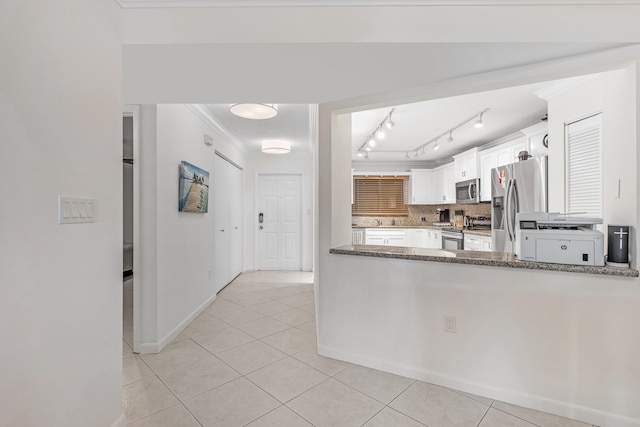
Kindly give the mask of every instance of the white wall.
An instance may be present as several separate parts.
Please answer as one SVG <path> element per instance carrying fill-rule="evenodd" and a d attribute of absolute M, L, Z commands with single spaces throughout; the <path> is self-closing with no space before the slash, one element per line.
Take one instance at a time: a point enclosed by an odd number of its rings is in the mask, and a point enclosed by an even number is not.
<path fill-rule="evenodd" d="M 0 343 L 0 425 L 34 427 L 107 426 L 121 421 L 122 269 L 122 154 L 121 45 L 113 18 L 112 3 L 99 0 L 28 1 L 7 1 L 0 6 L 0 192 Z M 57 225 L 57 195 L 98 198 L 99 208 L 96 224 Z"/>
<path fill-rule="evenodd" d="M 636 66 L 630 66 L 622 70 L 603 73 L 548 100 L 549 126 L 549 189 L 549 207 L 551 211 L 565 212 L 565 195 L 566 187 L 564 170 L 565 166 L 565 124 L 598 113 L 602 113 L 603 155 L 602 159 L 603 175 L 603 217 L 606 231 L 606 224 L 631 225 L 636 231 L 638 222 L 637 199 L 637 184 L 636 87 Z M 636 234 L 632 233 L 630 244 L 630 254 L 634 267 L 636 259 Z M 618 179 L 621 183 L 620 197 L 618 198 Z"/>
<path fill-rule="evenodd" d="M 157 351 L 169 343 L 206 304 L 215 298 L 215 218 L 213 205 L 215 186 L 213 178 L 215 149 L 219 151 L 239 164 L 243 164 L 242 155 L 222 136 L 184 104 L 164 104 L 155 106 L 142 106 L 141 111 L 141 219 L 142 223 L 140 251 L 143 257 L 140 277 L 141 285 L 141 351 Z M 205 214 L 178 212 L 178 166 L 184 160 L 210 172 L 209 212 Z M 204 144 L 205 133 L 213 137 L 214 145 L 210 147 Z"/>
<path fill-rule="evenodd" d="M 302 173 L 302 245 L 301 250 L 302 270 L 311 271 L 313 267 L 313 196 L 314 192 L 313 157 L 311 153 L 298 153 L 292 152 L 285 155 L 270 155 L 259 153 L 248 156 L 244 173 L 243 191 L 244 195 L 244 248 L 243 267 L 244 271 L 256 269 L 256 229 L 257 225 L 256 190 L 256 180 L 259 173 Z"/>
<path fill-rule="evenodd" d="M 339 157 L 351 155 L 341 140 L 349 130 L 335 115 L 352 107 L 349 101 L 320 105 L 318 171 L 318 237 L 316 283 L 319 354 L 440 384 L 600 425 L 613 426 L 640 426 L 640 373 L 636 368 L 640 352 L 640 324 L 638 279 L 424 262 L 393 260 L 328 254 L 330 247 L 347 241 L 349 231 L 345 224 L 351 212 L 348 201 L 350 169 Z M 466 81 L 466 88 L 478 91 L 499 81 L 525 83 L 542 79 L 550 80 L 567 72 L 578 74 L 579 70 L 611 66 L 606 58 L 594 57 L 590 60 L 562 61 L 554 64 L 555 73 L 543 65 L 503 71 Z M 627 154 L 621 174 L 637 166 L 637 135 L 626 132 L 636 127 L 638 110 L 637 72 L 633 70 L 625 79 L 630 85 L 609 85 L 607 89 L 624 98 L 620 120 L 624 121 Z M 635 224 L 637 212 L 638 176 L 629 174 L 630 193 L 621 209 L 630 209 L 627 221 Z M 457 316 L 458 331 L 455 335 L 442 332 L 444 314 Z M 455 91 L 455 81 L 433 87 L 433 92 L 446 96 L 446 91 Z M 388 103 L 398 103 L 400 98 L 388 98 Z M 633 99 L 626 99 L 622 92 L 628 92 Z M 620 167 L 607 163 L 609 170 Z M 367 103 L 365 98 L 353 102 Z"/>

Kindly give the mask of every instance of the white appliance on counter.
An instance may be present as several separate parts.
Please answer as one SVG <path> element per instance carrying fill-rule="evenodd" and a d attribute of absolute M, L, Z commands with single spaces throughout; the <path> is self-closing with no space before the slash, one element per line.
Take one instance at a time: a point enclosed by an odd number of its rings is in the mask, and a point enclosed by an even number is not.
<path fill-rule="evenodd" d="M 592 218 L 572 216 L 569 214 L 537 212 L 518 213 L 516 228 L 516 255 L 520 260 L 562 264 L 596 266 L 604 266 L 604 234 L 595 228 L 604 221 L 600 218 Z"/>
<path fill-rule="evenodd" d="M 534 158 L 503 166 L 492 169 L 491 197 L 492 221 L 491 227 L 492 233 L 492 249 L 497 252 L 513 252 L 517 243 L 516 226 L 516 215 L 521 212 L 544 212 L 548 210 L 547 203 L 548 195 L 547 190 L 548 186 L 547 177 L 547 156 L 539 159 Z"/>

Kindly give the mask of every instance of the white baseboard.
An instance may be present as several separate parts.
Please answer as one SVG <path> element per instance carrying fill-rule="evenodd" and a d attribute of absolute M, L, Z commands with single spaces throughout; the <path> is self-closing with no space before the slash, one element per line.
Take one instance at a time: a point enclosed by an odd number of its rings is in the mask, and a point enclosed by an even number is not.
<path fill-rule="evenodd" d="M 457 390 L 482 396 L 520 406 L 546 412 L 600 426 L 615 427 L 640 427 L 640 420 L 616 414 L 535 395 L 509 390 L 498 389 L 481 384 L 471 382 L 465 379 L 437 372 L 429 371 L 410 366 L 396 364 L 383 360 L 346 352 L 318 344 L 318 354 L 324 356 L 407 377 Z"/>
<path fill-rule="evenodd" d="M 171 331 L 156 343 L 140 343 L 140 354 L 158 353 L 174 340 L 194 319 L 198 316 L 212 303 L 216 300 L 217 296 L 215 293 L 213 296 L 208 299 L 195 310 Z"/>
<path fill-rule="evenodd" d="M 118 418 L 111 426 L 112 427 L 126 427 L 127 423 L 124 413 L 121 413 L 121 414 Z"/>

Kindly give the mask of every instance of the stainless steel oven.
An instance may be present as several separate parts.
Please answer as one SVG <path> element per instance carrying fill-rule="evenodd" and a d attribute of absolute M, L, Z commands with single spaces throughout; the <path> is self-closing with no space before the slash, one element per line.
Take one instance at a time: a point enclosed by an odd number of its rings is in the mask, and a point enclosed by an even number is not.
<path fill-rule="evenodd" d="M 446 250 L 447 249 L 460 250 L 464 249 L 464 236 L 462 231 L 456 230 L 451 230 L 444 229 L 442 232 L 442 249 Z"/>

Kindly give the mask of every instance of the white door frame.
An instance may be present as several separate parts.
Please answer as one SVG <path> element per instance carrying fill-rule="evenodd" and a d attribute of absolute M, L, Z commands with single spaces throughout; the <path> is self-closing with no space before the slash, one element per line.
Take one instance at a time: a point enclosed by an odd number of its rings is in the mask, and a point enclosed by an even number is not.
<path fill-rule="evenodd" d="M 141 304 L 140 297 L 140 285 L 141 281 L 140 270 L 140 220 L 139 209 L 140 191 L 139 168 L 140 160 L 139 156 L 140 150 L 139 105 L 123 105 L 123 117 L 132 117 L 133 121 L 133 259 L 133 270 L 134 274 L 133 279 L 133 350 L 136 354 L 140 352 L 140 308 Z"/>
<path fill-rule="evenodd" d="M 304 270 L 305 262 L 305 246 L 307 237 L 304 229 L 303 196 L 306 180 L 306 173 L 300 170 L 290 171 L 287 170 L 279 171 L 268 170 L 270 171 L 256 171 L 255 175 L 254 192 L 254 214 L 252 218 L 252 226 L 254 230 L 254 263 L 256 271 L 259 267 L 258 258 L 259 235 L 257 227 L 257 219 L 259 212 L 259 188 L 260 176 L 265 175 L 295 175 L 300 176 L 301 190 L 299 201 L 300 223 L 300 266 L 302 272 Z"/>

